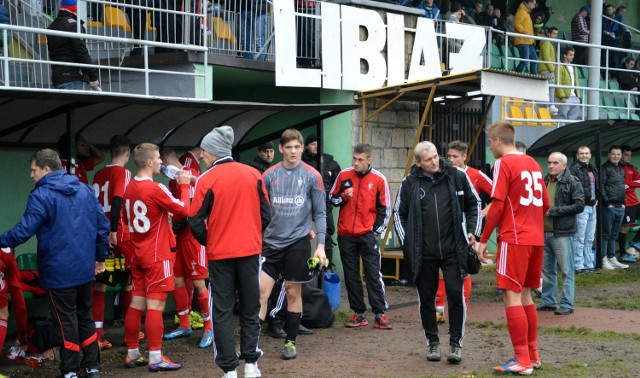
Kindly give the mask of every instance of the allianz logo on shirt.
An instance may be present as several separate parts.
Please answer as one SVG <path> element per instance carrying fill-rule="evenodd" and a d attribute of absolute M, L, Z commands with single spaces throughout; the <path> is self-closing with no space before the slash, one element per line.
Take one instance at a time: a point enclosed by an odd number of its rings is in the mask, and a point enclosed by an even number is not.
<path fill-rule="evenodd" d="M 295 196 L 297 197 L 273 197 L 272 202 L 272 203 L 277 204 L 294 204 L 297 206 L 301 206 L 303 205 L 305 201 L 304 197 L 300 196 Z"/>

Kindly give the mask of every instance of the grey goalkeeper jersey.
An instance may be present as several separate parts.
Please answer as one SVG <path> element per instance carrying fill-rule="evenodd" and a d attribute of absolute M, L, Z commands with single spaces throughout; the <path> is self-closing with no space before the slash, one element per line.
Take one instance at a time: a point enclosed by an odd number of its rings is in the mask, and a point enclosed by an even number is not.
<path fill-rule="evenodd" d="M 267 170 L 264 174 L 264 182 L 271 202 L 271 220 L 263 235 L 263 242 L 273 248 L 281 249 L 309 234 L 312 227 L 312 221 L 315 222 L 317 243 L 324 244 L 326 231 L 326 196 L 321 175 L 311 166 L 301 162 L 295 169 L 288 169 L 279 163 Z"/>

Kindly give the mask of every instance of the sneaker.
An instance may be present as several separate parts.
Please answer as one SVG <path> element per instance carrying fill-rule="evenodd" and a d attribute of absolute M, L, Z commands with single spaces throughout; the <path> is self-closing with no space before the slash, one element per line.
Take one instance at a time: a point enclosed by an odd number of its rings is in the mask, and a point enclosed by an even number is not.
<path fill-rule="evenodd" d="M 234 370 L 229 371 L 224 373 L 223 378 L 237 378 L 237 370 L 234 369 Z"/>
<path fill-rule="evenodd" d="M 284 344 L 284 346 L 282 356 L 283 359 L 288 360 L 294 359 L 297 357 L 296 346 L 294 342 L 288 341 L 288 342 Z"/>
<path fill-rule="evenodd" d="M 446 319 L 445 315 L 437 311 L 436 312 L 436 322 L 440 324 L 445 323 Z"/>
<path fill-rule="evenodd" d="M 131 358 L 127 354 L 125 361 L 125 368 L 133 368 L 141 366 L 145 366 L 149 364 L 148 360 L 145 357 L 141 356 L 136 359 Z"/>
<path fill-rule="evenodd" d="M 20 360 L 24 359 L 26 352 L 26 347 L 20 346 L 12 346 L 6 354 L 6 356 L 8 359 L 20 361 Z"/>
<path fill-rule="evenodd" d="M 351 318 L 345 325 L 346 327 L 350 327 L 352 328 L 366 326 L 369 324 L 365 317 L 365 316 L 355 313 Z"/>
<path fill-rule="evenodd" d="M 100 351 L 107 350 L 112 348 L 112 344 L 106 340 L 101 340 L 103 341 L 98 340 L 98 344 L 99 348 Z"/>
<path fill-rule="evenodd" d="M 246 363 L 244 369 L 244 377 L 247 378 L 254 378 L 261 377 L 261 373 L 258 367 L 257 361 L 253 363 Z"/>
<path fill-rule="evenodd" d="M 160 362 L 153 364 L 149 363 L 148 368 L 150 372 L 168 371 L 172 371 L 177 370 L 181 368 L 181 364 L 174 363 L 167 358 L 166 356 L 162 356 L 162 358 Z"/>
<path fill-rule="evenodd" d="M 208 331 L 204 332 L 201 340 L 199 344 L 199 348 L 207 348 L 211 346 L 212 344 L 213 335 L 213 331 Z"/>
<path fill-rule="evenodd" d="M 394 329 L 390 322 L 390 320 L 386 317 L 387 316 L 383 314 L 380 316 L 375 318 L 374 324 L 374 328 L 386 330 Z"/>
<path fill-rule="evenodd" d="M 636 259 L 634 257 L 627 253 L 626 253 L 622 255 L 618 261 L 620 262 L 627 263 L 636 263 Z"/>
<path fill-rule="evenodd" d="M 180 327 L 175 330 L 167 334 L 163 335 L 163 339 L 168 340 L 176 339 L 181 338 L 185 338 L 189 337 L 192 333 L 193 332 L 191 328 L 184 328 Z"/>
<path fill-rule="evenodd" d="M 617 269 L 617 268 L 613 266 L 610 262 L 608 258 L 604 257 L 602 261 L 602 269 L 607 270 L 613 270 Z"/>
<path fill-rule="evenodd" d="M 549 114 L 552 115 L 557 115 L 559 110 L 558 109 L 555 105 L 551 105 L 549 108 Z"/>
<path fill-rule="evenodd" d="M 433 344 L 429 345 L 429 348 L 427 358 L 428 361 L 440 361 L 441 359 L 441 355 L 439 345 L 440 344 Z"/>
<path fill-rule="evenodd" d="M 100 370 L 96 368 L 85 368 L 81 375 L 86 378 L 100 378 Z"/>
<path fill-rule="evenodd" d="M 620 263 L 615 256 L 611 258 L 608 258 L 609 262 L 614 268 L 618 268 L 625 269 L 629 267 L 628 265 Z"/>
<path fill-rule="evenodd" d="M 629 245 L 632 247 L 637 251 L 640 251 L 640 242 L 637 242 L 631 241 L 630 240 Z"/>
<path fill-rule="evenodd" d="M 636 259 L 640 259 L 640 252 L 634 247 L 632 248 L 628 248 L 626 251 L 629 255 Z"/>
<path fill-rule="evenodd" d="M 199 312 L 195 311 L 190 311 L 189 316 L 190 322 L 192 329 L 200 329 L 204 327 L 204 319 L 202 315 Z"/>
<path fill-rule="evenodd" d="M 492 369 L 497 372 L 518 374 L 519 375 L 531 375 L 533 372 L 533 367 L 531 364 L 527 365 L 521 364 L 517 359 L 513 358 L 509 360 L 503 365 L 496 366 Z"/>
<path fill-rule="evenodd" d="M 533 369 L 538 370 L 542 368 L 541 362 L 540 359 L 534 359 L 536 360 L 531 360 L 531 364 L 533 368 Z"/>
<path fill-rule="evenodd" d="M 453 364 L 457 364 L 461 362 L 461 357 L 462 351 L 460 347 L 454 346 L 450 346 L 450 353 L 447 359 L 448 362 Z"/>

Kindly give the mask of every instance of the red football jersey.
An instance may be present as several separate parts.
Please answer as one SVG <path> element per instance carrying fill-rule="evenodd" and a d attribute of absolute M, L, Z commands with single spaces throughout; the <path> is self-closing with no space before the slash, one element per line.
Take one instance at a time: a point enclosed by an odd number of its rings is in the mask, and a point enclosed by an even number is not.
<path fill-rule="evenodd" d="M 544 227 L 543 223 L 544 215 L 549 207 L 549 200 L 541 168 L 537 162 L 530 156 L 518 152 L 514 152 L 506 155 L 496 161 L 494 165 L 493 178 L 493 185 L 491 197 L 504 202 L 504 210 L 500 217 L 498 235 L 501 241 L 518 245 L 540 246 L 544 245 Z"/>
<path fill-rule="evenodd" d="M 474 187 L 477 193 L 484 193 L 491 196 L 492 188 L 493 184 L 491 179 L 485 174 L 483 172 L 471 167 L 467 166 L 464 169 L 464 170 Z"/>
<path fill-rule="evenodd" d="M 189 168 L 196 177 L 200 176 L 201 170 L 200 164 L 197 156 L 196 156 L 190 151 L 181 156 L 179 159 L 180 163 L 186 168 Z"/>
<path fill-rule="evenodd" d="M 640 203 L 636 194 L 636 190 L 640 185 L 640 174 L 636 168 L 632 165 L 628 164 L 619 164 L 620 168 L 625 172 L 625 181 L 626 187 L 625 191 L 626 203 L 626 207 L 629 207 L 639 205 Z"/>
<path fill-rule="evenodd" d="M 122 166 L 113 164 L 114 165 L 107 165 L 96 173 L 93 180 L 93 185 L 98 201 L 101 205 L 108 219 L 111 220 L 111 205 L 114 197 L 119 197 L 124 198 L 124 194 L 127 186 L 131 180 L 131 172 Z M 118 227 L 118 241 L 125 241 L 129 240 L 129 233 L 128 229 L 125 225 L 122 215 L 120 216 Z"/>
<path fill-rule="evenodd" d="M 169 260 L 173 259 L 176 246 L 175 237 L 169 223 L 169 212 L 175 216 L 184 217 L 188 215 L 190 205 L 188 185 L 182 185 L 180 199 L 174 198 L 165 186 L 150 179 L 135 177 L 127 187 L 124 198 L 124 205 L 125 211 L 123 215 L 130 231 L 133 250 L 132 263 L 141 266 L 147 266 L 156 262 Z"/>
<path fill-rule="evenodd" d="M 95 159 L 91 157 L 85 160 L 75 163 L 71 171 L 78 178 L 81 183 L 89 184 L 88 179 L 87 172 L 95 169 Z M 67 162 L 66 158 L 61 160 L 62 169 L 67 170 Z"/>

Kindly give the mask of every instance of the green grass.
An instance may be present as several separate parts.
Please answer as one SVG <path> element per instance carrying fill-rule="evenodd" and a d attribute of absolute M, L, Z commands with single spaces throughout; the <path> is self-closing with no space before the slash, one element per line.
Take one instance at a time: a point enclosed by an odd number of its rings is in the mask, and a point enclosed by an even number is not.
<path fill-rule="evenodd" d="M 558 327 L 539 327 L 539 334 L 551 334 L 566 337 L 578 338 L 582 341 L 604 342 L 605 341 L 621 341 L 639 344 L 634 348 L 640 348 L 640 334 L 625 334 L 609 331 L 594 331 L 585 327 L 580 327 L 572 326 L 568 328 Z M 484 321 L 482 322 L 469 322 L 465 325 L 469 327 L 479 329 L 487 329 L 501 331 L 506 331 L 507 329 L 506 323 L 489 321 Z"/>
<path fill-rule="evenodd" d="M 575 299 L 576 305 L 582 307 L 613 309 L 632 311 L 635 310 L 640 310 L 640 296 L 618 295 L 596 295 L 586 298 Z"/>
<path fill-rule="evenodd" d="M 580 274 L 576 275 L 576 287 L 588 287 L 612 285 L 629 284 L 637 284 L 640 280 L 640 269 L 621 269 L 613 271 L 605 271 L 603 270 L 601 274 Z"/>
<path fill-rule="evenodd" d="M 352 316 L 354 312 L 348 311 L 339 310 L 334 313 L 335 318 L 335 322 L 338 324 L 344 324 L 348 322 Z"/>

